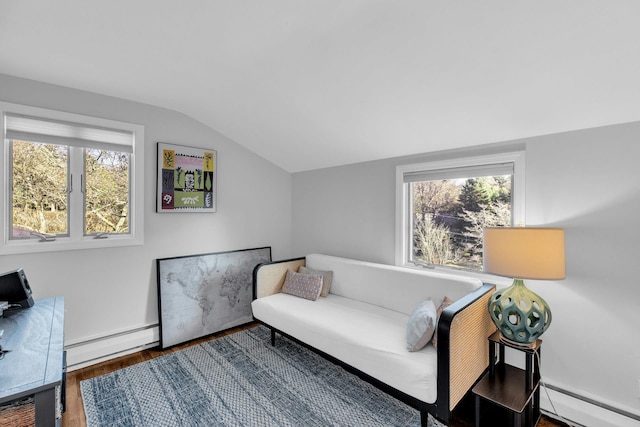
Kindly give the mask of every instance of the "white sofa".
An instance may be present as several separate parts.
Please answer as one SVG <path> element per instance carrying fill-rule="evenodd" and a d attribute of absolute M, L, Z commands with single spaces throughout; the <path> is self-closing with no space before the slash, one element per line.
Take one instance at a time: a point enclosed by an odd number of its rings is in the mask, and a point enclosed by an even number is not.
<path fill-rule="evenodd" d="M 274 344 L 276 332 L 309 346 L 329 358 L 340 363 L 366 380 L 421 411 L 423 424 L 426 425 L 428 412 L 447 423 L 452 411 L 488 366 L 488 336 L 496 330 L 487 311 L 488 299 L 495 287 L 475 279 L 456 275 L 410 269 L 312 253 L 304 258 L 261 264 L 254 270 L 254 297 L 252 308 L 255 319 L 271 328 Z M 436 332 L 438 336 L 438 350 L 430 343 L 420 351 L 407 351 L 406 329 L 409 316 L 421 301 L 431 297 L 437 307 L 446 296 L 454 301 L 441 315 Z M 296 272 L 301 265 L 312 269 L 334 272 L 329 294 L 314 301 L 280 292 L 288 269 Z"/>

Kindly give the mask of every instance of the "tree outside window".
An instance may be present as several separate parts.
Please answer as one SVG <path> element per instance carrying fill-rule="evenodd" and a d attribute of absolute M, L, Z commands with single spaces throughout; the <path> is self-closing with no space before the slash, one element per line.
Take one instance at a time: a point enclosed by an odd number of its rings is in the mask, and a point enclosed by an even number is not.
<path fill-rule="evenodd" d="M 401 266 L 440 267 L 479 271 L 483 270 L 482 249 L 483 230 L 487 227 L 525 224 L 525 151 L 515 151 L 431 161 L 423 163 L 397 165 L 396 170 L 396 264 Z"/>
<path fill-rule="evenodd" d="M 4 102 L 0 101 L 4 150 L 0 150 L 0 163 L 7 166 L 2 170 L 0 192 L 0 254 L 28 253 L 140 245 L 144 243 L 144 126 L 125 122 Z"/>
<path fill-rule="evenodd" d="M 11 239 L 30 239 L 35 233 L 45 235 L 68 235 L 68 196 L 67 192 L 68 170 L 68 147 L 59 145 L 36 143 L 15 140 L 11 142 L 12 165 L 12 216 Z"/>
<path fill-rule="evenodd" d="M 412 221 L 411 261 L 420 264 L 438 265 L 476 270 L 482 270 L 482 234 L 484 227 L 495 226 L 507 226 L 511 224 L 511 199 L 512 175 L 503 175 L 413 182 L 409 185 L 412 202 Z"/>
<path fill-rule="evenodd" d="M 85 198 L 85 235 L 99 233 L 128 233 L 129 227 L 129 154 L 114 151 L 87 149 L 85 155 L 86 186 L 84 190 Z"/>
<path fill-rule="evenodd" d="M 12 162 L 12 232 L 11 239 L 28 239 L 39 235 L 57 237 L 69 235 L 70 204 L 72 195 L 84 194 L 84 235 L 99 233 L 119 234 L 128 232 L 129 192 L 129 154 L 113 151 L 93 149 L 72 149 L 68 146 L 13 140 L 11 144 Z M 84 151 L 85 166 L 83 174 L 76 173 L 75 190 L 69 170 L 70 153 Z"/>

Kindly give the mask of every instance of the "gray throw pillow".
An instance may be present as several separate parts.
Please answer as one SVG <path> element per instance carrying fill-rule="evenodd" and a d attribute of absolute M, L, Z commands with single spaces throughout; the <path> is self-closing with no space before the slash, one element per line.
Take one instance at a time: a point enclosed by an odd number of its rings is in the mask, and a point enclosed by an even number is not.
<path fill-rule="evenodd" d="M 410 316 L 407 325 L 407 349 L 412 352 L 414 351 L 418 351 L 427 345 L 427 344 L 432 338 L 435 330 L 436 322 L 436 309 L 432 299 L 427 299 L 419 304 L 414 310 Z"/>
<path fill-rule="evenodd" d="M 333 271 L 329 271 L 315 270 L 301 265 L 298 269 L 298 273 L 307 274 L 320 275 L 323 277 L 323 281 L 322 290 L 320 296 L 325 297 L 327 296 L 330 290 L 331 285 L 333 277 Z"/>
<path fill-rule="evenodd" d="M 322 283 L 323 279 L 322 276 L 297 273 L 288 269 L 281 292 L 314 301 L 319 297 L 322 287 Z"/>

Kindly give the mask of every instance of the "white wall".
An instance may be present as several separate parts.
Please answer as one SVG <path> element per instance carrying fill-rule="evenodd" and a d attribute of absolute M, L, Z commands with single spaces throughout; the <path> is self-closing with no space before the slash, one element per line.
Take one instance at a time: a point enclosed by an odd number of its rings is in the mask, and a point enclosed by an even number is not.
<path fill-rule="evenodd" d="M 564 227 L 566 235 L 567 279 L 559 282 L 527 282 L 530 287 L 545 298 L 550 305 L 554 316 L 552 325 L 543 337 L 543 377 L 550 384 L 636 414 L 640 414 L 640 345 L 638 327 L 640 323 L 640 293 L 638 261 L 640 194 L 640 122 L 489 145 L 469 151 L 462 150 L 364 163 L 293 174 L 293 251 L 295 255 L 320 252 L 391 264 L 395 263 L 395 169 L 396 165 L 493 152 L 510 148 L 526 148 L 526 224 Z M 593 425 L 608 425 L 592 419 Z"/>
<path fill-rule="evenodd" d="M 640 306 L 640 295 L 638 259 L 640 239 L 640 174 L 638 169 L 640 157 L 640 122 L 586 130 L 536 138 L 527 142 L 527 223 L 532 224 L 546 224 L 565 227 L 567 275 L 566 280 L 554 283 L 544 282 L 530 283 L 531 289 L 544 296 L 551 307 L 554 317 L 551 327 L 543 336 L 544 374 L 548 382 L 577 392 L 600 397 L 606 403 L 640 412 Z"/>
<path fill-rule="evenodd" d="M 291 175 L 202 124 L 180 113 L 133 102 L 7 76 L 0 74 L 0 100 L 145 125 L 145 242 L 143 246 L 4 256 L 0 257 L 0 272 L 23 267 L 29 280 L 36 299 L 60 295 L 65 296 L 65 343 L 75 343 L 117 332 L 154 325 L 158 323 L 157 292 L 155 260 L 159 258 L 267 246 L 271 246 L 273 259 L 289 258 L 291 250 Z M 216 213 L 198 213 L 160 214 L 155 212 L 156 170 L 156 141 L 214 149 L 218 154 L 218 208 Z"/>

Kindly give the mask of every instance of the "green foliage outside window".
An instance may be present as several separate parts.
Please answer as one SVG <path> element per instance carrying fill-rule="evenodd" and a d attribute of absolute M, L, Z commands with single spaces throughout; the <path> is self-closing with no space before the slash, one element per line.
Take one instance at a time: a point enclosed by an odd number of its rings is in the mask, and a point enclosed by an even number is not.
<path fill-rule="evenodd" d="M 114 233 L 128 233 L 128 226 L 129 190 L 128 186 L 129 178 L 129 154 L 110 151 L 98 150 L 86 150 L 85 161 L 86 178 L 85 199 L 85 234 L 105 232 Z"/>
<path fill-rule="evenodd" d="M 84 194 L 84 235 L 102 232 L 113 233 L 129 233 L 129 155 L 125 153 L 93 149 L 84 149 L 84 174 L 82 186 L 78 176 L 72 186 L 68 188 L 69 154 L 70 147 L 50 144 L 45 144 L 14 140 L 11 145 L 12 157 L 12 239 L 30 238 L 33 233 L 55 236 L 68 235 L 70 194 Z"/>
<path fill-rule="evenodd" d="M 12 141 L 12 218 L 13 238 L 30 238 L 31 232 L 52 235 L 63 235 L 68 233 L 68 203 L 66 187 L 67 183 L 67 167 L 68 151 L 66 147 L 49 144 L 41 144 L 22 141 Z"/>
<path fill-rule="evenodd" d="M 412 184 L 413 210 L 413 261 L 423 263 L 476 270 L 482 270 L 482 233 L 484 227 L 495 226 L 511 226 L 511 176 L 488 176 L 454 180 L 442 180 L 418 182 Z"/>

